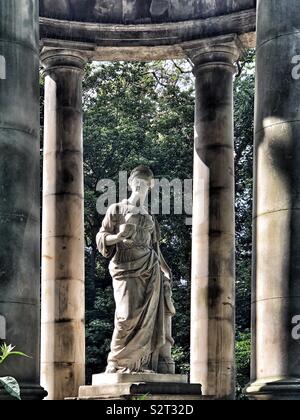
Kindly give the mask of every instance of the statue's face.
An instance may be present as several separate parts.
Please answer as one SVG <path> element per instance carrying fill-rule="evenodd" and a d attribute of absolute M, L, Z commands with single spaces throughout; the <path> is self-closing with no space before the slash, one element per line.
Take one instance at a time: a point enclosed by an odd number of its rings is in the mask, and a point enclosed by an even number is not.
<path fill-rule="evenodd" d="M 150 190 L 153 184 L 153 179 L 151 178 L 144 177 L 137 175 L 131 180 L 130 185 L 133 192 L 145 193 L 149 191 L 147 190 Z"/>

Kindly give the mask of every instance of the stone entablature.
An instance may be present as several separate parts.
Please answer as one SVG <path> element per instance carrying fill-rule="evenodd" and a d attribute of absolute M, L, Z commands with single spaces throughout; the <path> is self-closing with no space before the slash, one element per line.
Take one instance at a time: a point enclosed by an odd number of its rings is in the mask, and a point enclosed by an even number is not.
<path fill-rule="evenodd" d="M 134 18 L 134 6 L 130 9 L 132 13 L 131 18 L 125 18 L 124 12 L 129 10 L 129 4 L 137 2 L 131 0 L 115 1 L 112 6 L 104 8 L 103 4 L 109 1 L 89 1 L 87 5 L 85 0 L 61 0 L 52 6 L 54 0 L 40 0 L 40 29 L 41 47 L 76 49 L 84 52 L 90 60 L 100 61 L 135 60 L 139 61 L 184 58 L 185 54 L 182 44 L 188 42 L 235 34 L 240 37 L 241 42 L 245 48 L 255 46 L 256 14 L 256 2 L 252 0 L 235 1 L 231 0 L 164 0 L 159 2 L 161 8 L 163 3 L 168 7 L 169 13 L 159 20 L 151 18 L 146 19 Z M 149 0 L 138 3 L 148 4 L 153 3 L 149 10 L 159 10 L 154 7 L 154 0 Z M 119 4 L 122 13 L 118 16 L 116 12 Z M 81 7 L 86 4 L 85 10 Z"/>

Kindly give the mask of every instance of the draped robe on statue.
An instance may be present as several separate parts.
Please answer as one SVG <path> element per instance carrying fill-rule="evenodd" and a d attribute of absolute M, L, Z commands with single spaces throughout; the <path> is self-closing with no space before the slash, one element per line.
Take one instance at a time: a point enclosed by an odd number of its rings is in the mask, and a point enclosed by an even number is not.
<path fill-rule="evenodd" d="M 133 206 L 126 200 L 110 207 L 103 221 L 102 227 L 97 237 L 98 249 L 105 258 L 112 258 L 109 267 L 113 281 L 114 295 L 116 305 L 115 324 L 110 353 L 108 359 L 108 365 L 113 367 L 122 372 L 140 372 L 144 370 L 157 370 L 159 351 L 164 346 L 166 337 L 165 324 L 165 306 L 163 280 L 158 253 L 159 227 L 152 215 L 140 213 L 138 208 Z M 136 232 L 133 238 L 134 243 L 129 246 L 121 242 L 113 246 L 106 246 L 105 238 L 109 235 L 118 234 L 120 225 L 129 223 L 136 225 Z"/>

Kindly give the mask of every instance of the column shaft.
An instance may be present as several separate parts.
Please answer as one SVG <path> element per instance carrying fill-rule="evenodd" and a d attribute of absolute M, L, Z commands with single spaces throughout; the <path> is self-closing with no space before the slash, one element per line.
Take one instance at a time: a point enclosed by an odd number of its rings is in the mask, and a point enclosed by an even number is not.
<path fill-rule="evenodd" d="M 11 358 L 1 368 L 1 376 L 13 376 L 21 383 L 21 394 L 23 399 L 42 399 L 45 394 L 39 384 L 40 330 L 40 156 L 39 121 L 39 16 L 37 0 L 12 0 L 0 2 L 0 310 L 2 329 L 1 335 L 6 341 L 29 355 L 31 359 Z M 0 399 L 7 399 L 7 395 L 0 389 Z"/>
<path fill-rule="evenodd" d="M 44 173 L 43 184 L 43 235 L 42 258 L 42 382 L 49 393 L 49 399 L 59 400 L 64 398 L 77 396 L 79 387 L 85 383 L 85 335 L 84 318 L 85 314 L 84 279 L 84 198 L 83 165 L 82 112 L 82 80 L 85 61 L 81 56 L 71 51 L 50 50 L 43 53 L 42 58 L 46 70 L 45 89 Z"/>
<path fill-rule="evenodd" d="M 299 58 L 300 52 L 300 25 L 299 2 L 295 0 L 287 1 L 281 0 L 259 1 L 257 5 L 257 74 L 256 97 L 255 158 L 254 176 L 255 180 L 253 274 L 253 310 L 252 323 L 253 341 L 252 364 L 252 385 L 247 389 L 250 397 L 260 399 L 300 399 L 300 340 L 292 334 L 296 317 L 300 315 L 300 288 L 299 284 L 300 270 L 300 142 L 300 116 L 299 112 L 300 92 Z"/>
<path fill-rule="evenodd" d="M 234 36 L 228 39 L 218 39 L 195 50 L 190 50 L 189 55 L 195 64 L 196 90 L 195 135 L 194 180 L 193 242 L 192 277 L 192 316 L 191 381 L 202 384 L 204 394 L 226 399 L 235 398 L 235 364 L 234 359 L 235 321 L 235 230 L 233 112 L 233 75 L 235 71 L 234 62 L 239 57 Z"/>

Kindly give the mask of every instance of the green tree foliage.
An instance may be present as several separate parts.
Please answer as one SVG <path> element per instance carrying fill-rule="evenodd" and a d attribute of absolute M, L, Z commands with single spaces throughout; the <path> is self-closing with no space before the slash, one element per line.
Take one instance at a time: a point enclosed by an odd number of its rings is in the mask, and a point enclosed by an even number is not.
<path fill-rule="evenodd" d="M 236 353 L 237 375 L 237 395 L 240 400 L 245 398 L 243 393 L 246 386 L 249 382 L 250 367 L 251 355 L 251 337 L 250 333 L 240 333 L 240 334 L 236 343 Z"/>
<path fill-rule="evenodd" d="M 254 69 L 254 51 L 250 50 L 242 62 L 241 72 L 235 83 L 235 165 L 236 187 L 236 257 L 237 279 L 237 322 L 238 332 L 242 332 L 250 328 L 251 282 L 252 233 L 252 221 L 253 159 L 253 149 L 254 93 L 255 78 Z"/>
<path fill-rule="evenodd" d="M 252 222 L 253 170 L 253 133 L 255 71 L 255 50 L 250 50 L 245 56 L 241 64 L 241 72 L 235 83 L 235 162 L 236 188 L 236 316 L 237 326 L 236 349 L 237 373 L 237 391 L 240 398 L 244 388 L 249 381 L 250 373 L 250 347 L 251 341 L 250 337 L 251 309 L 251 270 L 252 248 Z"/>

